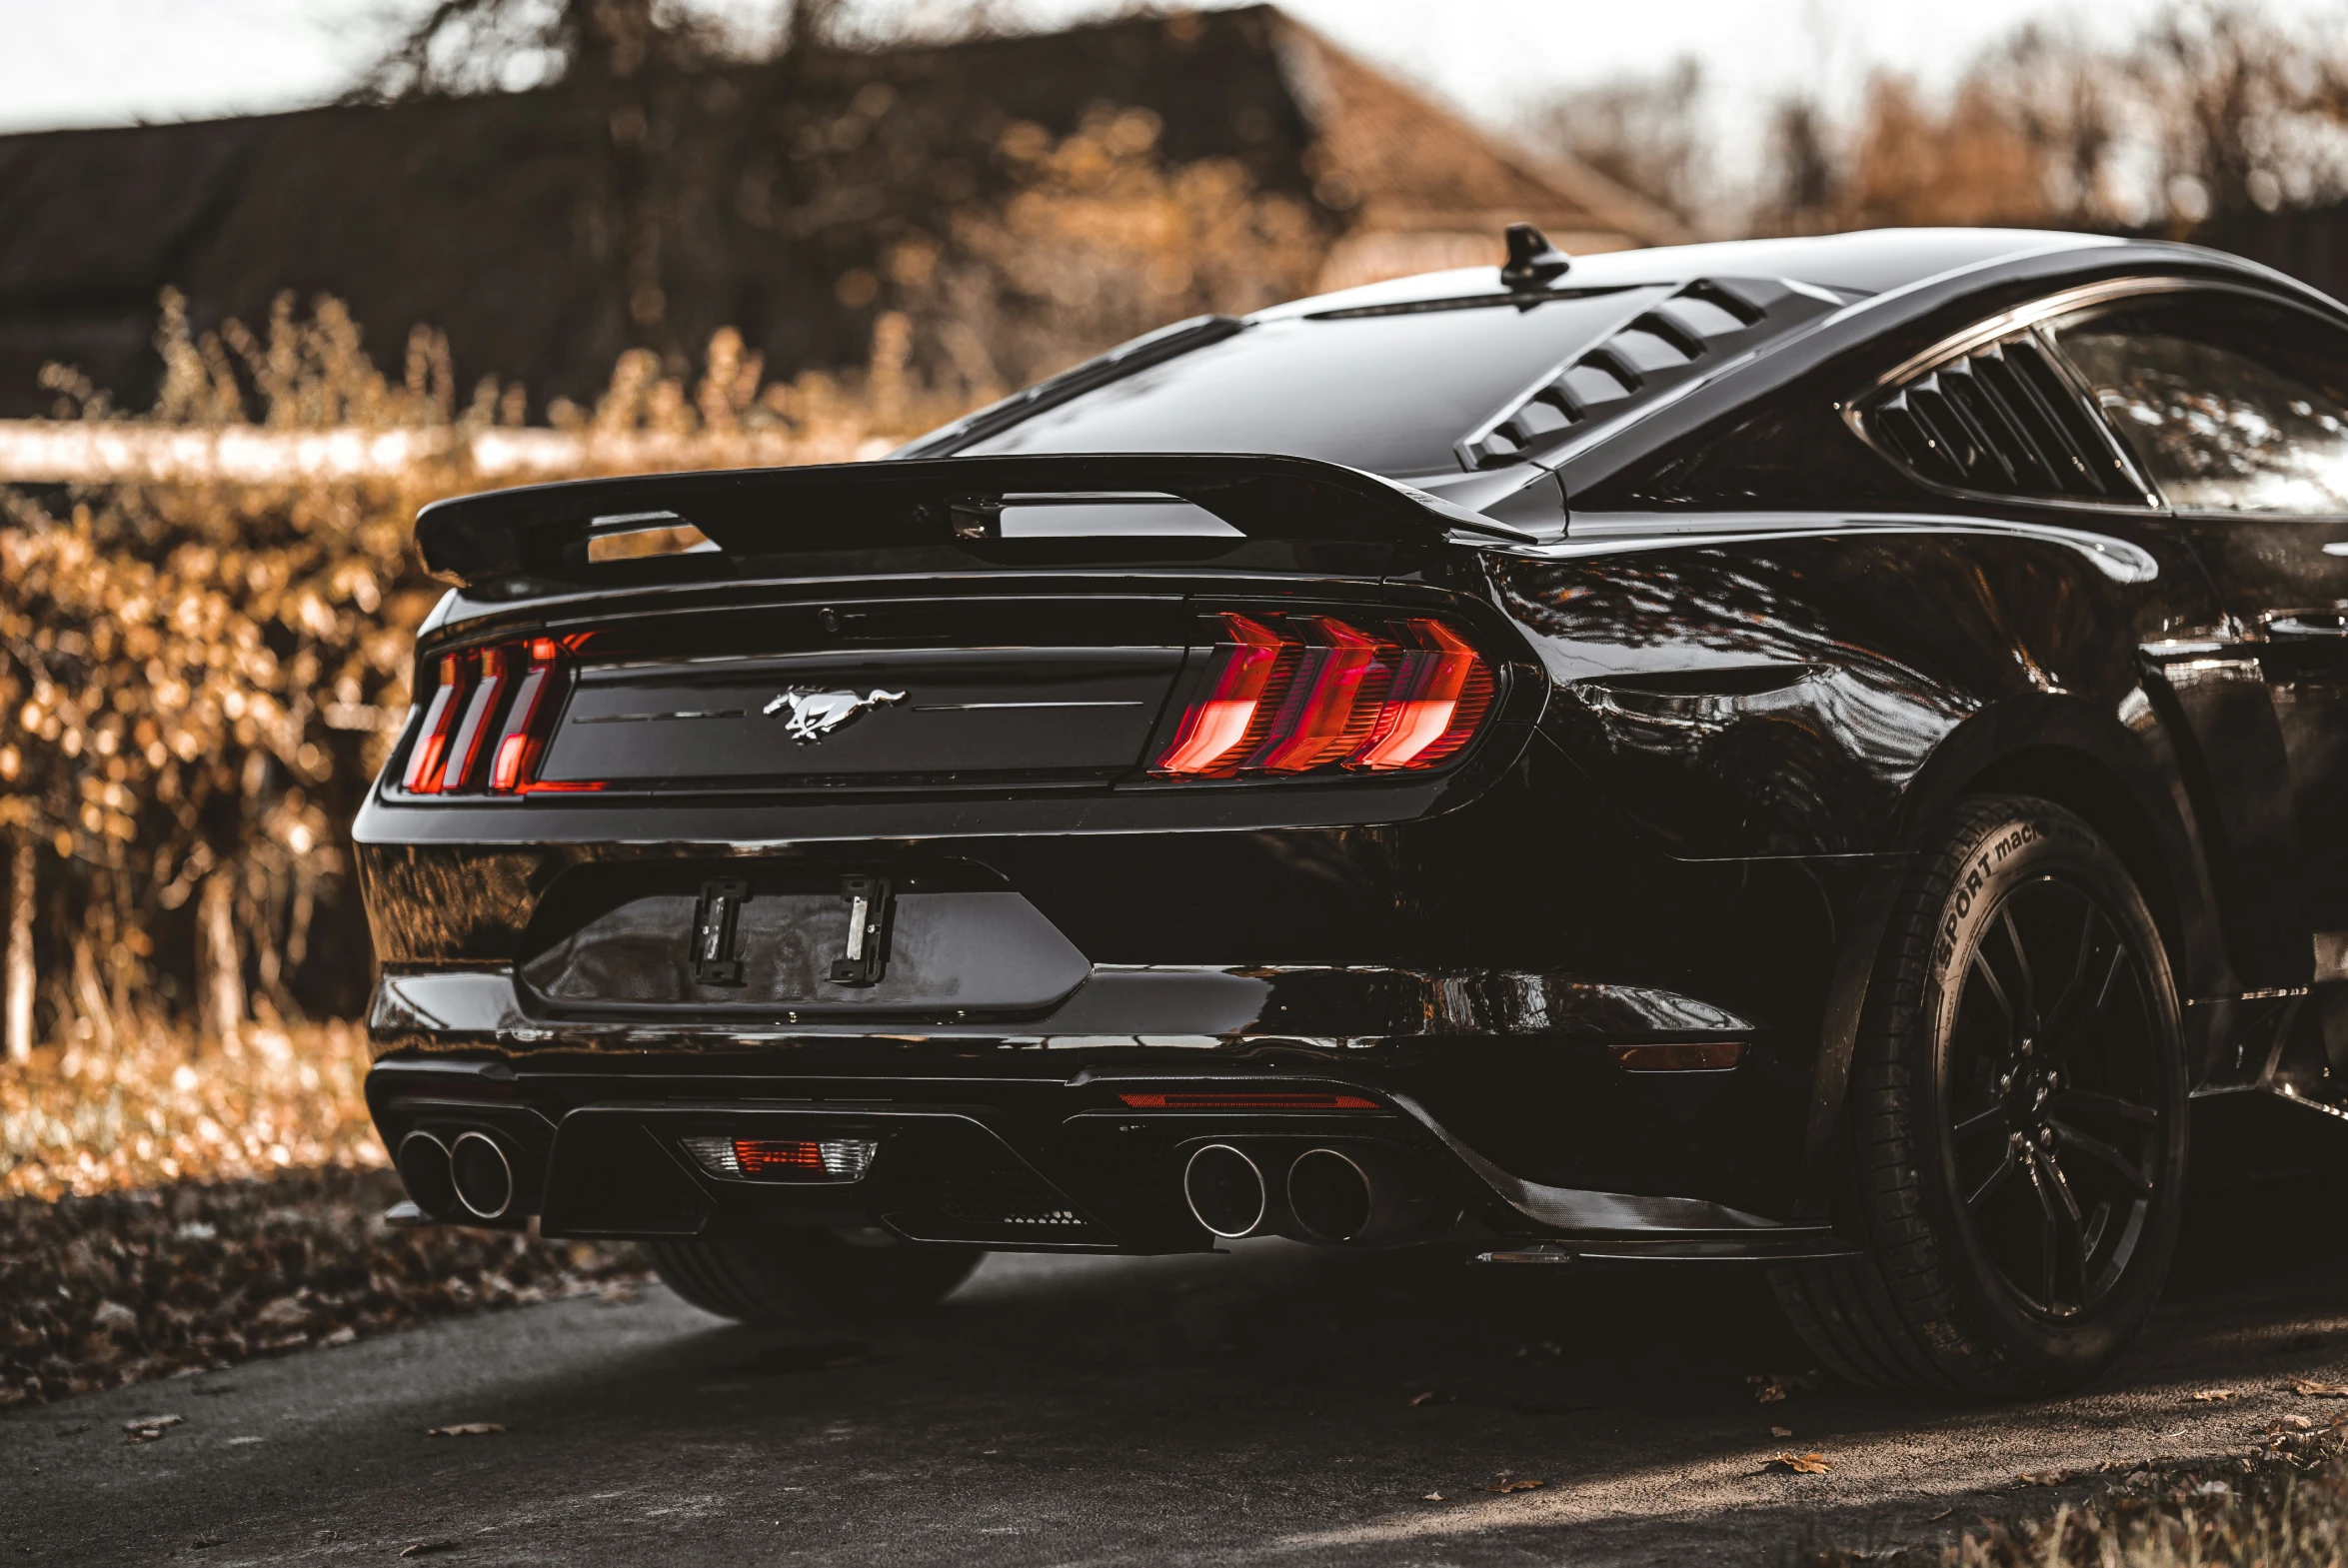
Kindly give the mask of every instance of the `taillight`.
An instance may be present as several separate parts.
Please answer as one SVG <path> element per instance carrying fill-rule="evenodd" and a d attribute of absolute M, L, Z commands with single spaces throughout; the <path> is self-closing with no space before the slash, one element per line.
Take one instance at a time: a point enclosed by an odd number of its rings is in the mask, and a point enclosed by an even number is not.
<path fill-rule="evenodd" d="M 1490 665 L 1460 635 L 1438 620 L 1402 619 L 1373 631 L 1327 616 L 1256 617 L 1224 612 L 1207 693 L 1184 708 L 1173 740 L 1152 770 L 1169 778 L 1230 778 L 1245 775 L 1291 776 L 1321 769 L 1375 772 L 1430 768 L 1455 754 L 1472 738 L 1490 709 L 1496 688 Z"/>
<path fill-rule="evenodd" d="M 438 680 L 401 777 L 402 789 L 423 795 L 484 790 L 494 794 L 528 793 L 543 788 L 594 788 L 596 784 L 539 784 L 535 776 L 561 704 L 561 685 L 568 657 L 566 645 L 554 639 L 538 639 L 442 655 Z"/>
<path fill-rule="evenodd" d="M 548 692 L 562 652 L 555 641 L 541 638 L 527 645 L 528 662 L 507 712 L 490 764 L 489 786 L 493 792 L 515 792 L 533 778 L 545 740 L 540 716 L 551 709 Z"/>
<path fill-rule="evenodd" d="M 439 660 L 439 682 L 428 705 L 421 730 L 409 756 L 402 782 L 405 790 L 421 793 L 439 792 L 443 786 L 443 767 L 451 732 L 463 707 L 462 699 L 469 684 L 469 656 L 450 653 Z"/>

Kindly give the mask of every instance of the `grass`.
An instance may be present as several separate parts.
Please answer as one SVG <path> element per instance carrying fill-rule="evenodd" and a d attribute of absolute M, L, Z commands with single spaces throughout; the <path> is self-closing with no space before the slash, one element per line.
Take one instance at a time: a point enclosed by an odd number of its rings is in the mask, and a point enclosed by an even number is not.
<path fill-rule="evenodd" d="M 1847 1568 L 1884 1563 L 1945 1568 L 2339 1568 L 2348 1561 L 2348 1415 L 2323 1426 L 2303 1425 L 2305 1418 L 2283 1417 L 2272 1423 L 2251 1453 L 2138 1466 L 2082 1500 L 1975 1523 L 1946 1545 L 1880 1550 L 1789 1548 L 1779 1555 L 1780 1568 Z"/>
<path fill-rule="evenodd" d="M 124 1031 L 109 1052 L 73 1044 L 44 1048 L 18 1070 L 0 1070 L 0 1197 L 54 1198 L 201 1180 L 265 1176 L 300 1167 L 384 1167 L 389 1161 L 368 1117 L 361 1089 L 369 1058 L 363 1029 L 356 1023 L 331 1022 L 287 1028 L 247 1027 L 236 1042 L 200 1048 L 191 1036 L 160 1027 Z"/>

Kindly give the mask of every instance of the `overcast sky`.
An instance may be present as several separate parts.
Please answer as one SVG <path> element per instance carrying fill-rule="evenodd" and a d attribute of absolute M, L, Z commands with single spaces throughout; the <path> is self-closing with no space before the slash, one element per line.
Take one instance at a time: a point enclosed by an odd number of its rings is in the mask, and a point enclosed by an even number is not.
<path fill-rule="evenodd" d="M 1909 0 L 1281 0 L 1287 10 L 1362 54 L 1429 87 L 1487 121 L 1501 125 L 1548 88 L 1629 71 L 1656 70 L 1685 52 L 1701 58 L 1726 102 L 1758 102 L 1793 82 L 1823 83 L 1839 95 L 1879 64 L 1943 82 L 1979 48 L 2022 20 L 2038 17 L 2121 35 L 2161 8 L 2164 0 L 1966 0 L 1958 5 Z M 380 46 L 396 16 L 417 11 L 422 0 L 0 0 L 0 131 L 202 117 L 296 107 L 332 97 Z M 996 12 L 1046 25 L 1126 9 L 1118 0 L 998 0 Z M 870 19 L 950 12 L 953 0 L 849 0 Z M 774 12 L 776 0 L 689 0 L 698 9 L 727 12 L 753 22 Z M 2276 11 L 2313 12 L 2323 0 L 2273 0 Z"/>

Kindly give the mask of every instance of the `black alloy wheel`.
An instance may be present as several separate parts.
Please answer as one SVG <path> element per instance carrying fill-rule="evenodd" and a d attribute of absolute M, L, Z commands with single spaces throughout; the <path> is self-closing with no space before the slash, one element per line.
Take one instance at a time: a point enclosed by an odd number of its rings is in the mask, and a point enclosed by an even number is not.
<path fill-rule="evenodd" d="M 2077 881 L 2052 872 L 2012 888 L 1989 910 L 1988 938 L 1973 947 L 1943 1063 L 1942 1099 L 1955 1178 L 1984 1261 L 2025 1309 L 2054 1321 L 2092 1312 L 2112 1294 L 2144 1240 L 2164 1148 L 2165 1122 L 2183 1108 L 2169 1104 L 2153 1049 L 2155 1010 L 2144 965 L 2091 892 Z"/>
<path fill-rule="evenodd" d="M 1986 795 L 1965 800 L 1910 867 L 1882 941 L 1854 1050 L 1845 1104 L 1849 1133 L 1837 1225 L 1863 1249 L 1855 1258 L 1780 1267 L 1771 1276 L 1790 1321 L 1827 1363 L 1852 1381 L 2010 1396 L 2046 1393 L 2090 1378 L 2120 1353 L 2151 1311 L 2174 1251 L 2181 1214 L 2187 1116 L 2181 1027 L 2166 953 L 2144 898 L 2120 858 L 2090 825 L 2061 806 L 2023 795 Z"/>

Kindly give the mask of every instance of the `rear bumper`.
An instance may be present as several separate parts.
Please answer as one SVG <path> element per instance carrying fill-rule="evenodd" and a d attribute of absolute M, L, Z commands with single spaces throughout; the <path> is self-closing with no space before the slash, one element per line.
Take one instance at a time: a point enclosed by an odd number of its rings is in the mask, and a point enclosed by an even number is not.
<path fill-rule="evenodd" d="M 1555 1187 L 1514 1178 L 1464 1142 L 1412 1096 L 1343 1075 L 1294 1070 L 1178 1072 L 1131 1063 L 1095 1065 L 1059 1079 L 939 1076 L 779 1080 L 731 1071 L 666 1072 L 486 1058 L 396 1056 L 380 1060 L 367 1082 L 370 1105 L 389 1145 L 421 1130 L 447 1143 L 468 1130 L 493 1136 L 512 1160 L 517 1199 L 493 1224 L 556 1236 L 641 1239 L 750 1236 L 778 1226 L 880 1227 L 904 1239 L 1033 1251 L 1168 1253 L 1211 1250 L 1217 1241 L 1185 1204 L 1181 1177 L 1190 1155 L 1206 1143 L 1238 1142 L 1276 1172 L 1309 1147 L 1383 1151 L 1422 1175 L 1438 1198 L 1429 1223 L 1410 1239 L 1499 1251 L 1529 1243 L 1565 1243 L 1573 1253 L 1603 1258 L 1766 1259 L 1838 1255 L 1846 1245 L 1823 1227 L 1782 1224 L 1706 1200 Z M 861 1139 L 880 1147 L 862 1178 L 834 1181 L 759 1181 L 715 1174 L 690 1155 L 687 1138 Z M 1261 1111 L 1133 1107 L 1125 1096 L 1139 1085 L 1242 1092 L 1335 1090 L 1366 1108 Z"/>
<path fill-rule="evenodd" d="M 540 1017 L 504 966 L 387 973 L 370 1020 L 379 1055 L 368 1093 L 387 1147 L 414 1131 L 490 1130 L 509 1148 L 521 1183 L 512 1223 L 535 1214 L 549 1235 L 646 1236 L 723 1233 L 785 1223 L 882 1226 L 908 1238 L 1014 1247 L 1167 1253 L 1212 1246 L 1180 1195 L 1182 1163 L 1202 1141 L 1331 1139 L 1387 1147 L 1433 1176 L 1457 1222 L 1439 1233 L 1461 1241 L 1556 1239 L 1701 1243 L 1696 1254 L 1757 1255 L 1818 1242 L 1815 1229 L 1787 1224 L 1786 1194 L 1800 1148 L 1806 1061 L 1787 1059 L 1767 1029 L 1728 1009 L 1666 989 L 1528 971 L 1427 971 L 1385 967 L 1102 966 L 1051 1014 L 1021 1023 L 782 1022 L 768 1027 Z M 792 1186 L 716 1179 L 684 1153 L 683 1137 L 875 1137 L 886 1149 L 868 1184 Z M 1343 1091 L 1375 1108 L 1300 1112 L 1135 1108 L 1124 1095 L 1170 1088 L 1196 1092 Z M 1744 1053 L 1730 1070 L 1658 1073 L 1621 1070 L 1609 1046 L 1654 1041 L 1737 1041 Z"/>

